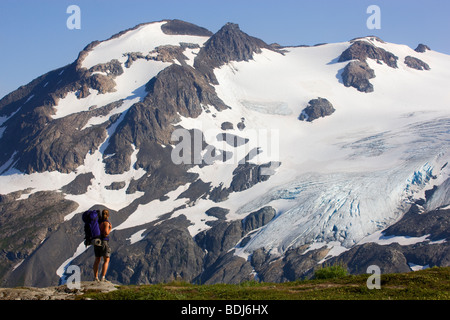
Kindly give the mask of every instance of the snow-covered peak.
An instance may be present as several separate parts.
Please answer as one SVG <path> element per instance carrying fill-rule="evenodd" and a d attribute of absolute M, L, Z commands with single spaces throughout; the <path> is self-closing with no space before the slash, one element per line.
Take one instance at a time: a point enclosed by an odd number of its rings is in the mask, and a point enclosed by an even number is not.
<path fill-rule="evenodd" d="M 108 40 L 101 42 L 91 50 L 82 62 L 82 67 L 89 69 L 94 66 L 101 63 L 106 63 L 114 59 L 116 59 L 123 63 L 127 60 L 124 54 L 138 52 L 146 55 L 157 47 L 165 45 L 180 45 L 180 43 L 191 43 L 201 45 L 210 37 L 204 36 L 183 35 L 171 34 L 167 34 L 162 30 L 162 26 L 168 23 L 168 21 L 150 23 L 141 25 L 135 28 L 117 35 Z"/>

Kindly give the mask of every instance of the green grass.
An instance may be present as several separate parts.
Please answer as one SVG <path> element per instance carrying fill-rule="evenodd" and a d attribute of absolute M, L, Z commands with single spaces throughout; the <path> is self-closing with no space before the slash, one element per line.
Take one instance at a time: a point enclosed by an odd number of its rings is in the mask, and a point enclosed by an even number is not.
<path fill-rule="evenodd" d="M 118 290 L 108 293 L 90 293 L 83 295 L 81 299 L 89 298 L 96 300 L 450 300 L 450 267 L 440 268 L 436 267 L 420 271 L 406 273 L 381 275 L 381 289 L 368 289 L 366 283 L 369 275 L 348 275 L 340 278 L 307 280 L 282 283 L 260 283 L 253 281 L 236 285 L 228 284 L 200 285 L 178 282 L 151 285 L 127 286 L 119 286 Z"/>
<path fill-rule="evenodd" d="M 314 278 L 319 280 L 324 279 L 331 279 L 342 278 L 348 275 L 347 269 L 346 266 L 340 264 L 337 264 L 333 265 L 322 267 L 316 270 L 314 274 Z"/>

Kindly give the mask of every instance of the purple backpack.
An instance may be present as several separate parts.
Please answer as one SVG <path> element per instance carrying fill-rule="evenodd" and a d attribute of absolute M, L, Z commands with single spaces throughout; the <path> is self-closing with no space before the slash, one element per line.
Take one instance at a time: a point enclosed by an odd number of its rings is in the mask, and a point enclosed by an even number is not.
<path fill-rule="evenodd" d="M 100 239 L 101 236 L 99 224 L 100 212 L 97 210 L 89 210 L 85 212 L 84 212 L 82 216 L 82 219 L 84 223 L 85 238 L 85 242 L 84 242 L 86 246 L 93 244 L 93 240 L 96 239 Z"/>

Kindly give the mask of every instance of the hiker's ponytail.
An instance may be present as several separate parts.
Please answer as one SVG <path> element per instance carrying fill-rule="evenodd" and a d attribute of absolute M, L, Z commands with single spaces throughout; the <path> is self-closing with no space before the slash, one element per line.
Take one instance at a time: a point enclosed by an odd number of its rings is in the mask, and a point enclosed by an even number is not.
<path fill-rule="evenodd" d="M 102 212 L 102 213 L 103 220 L 108 220 L 109 216 L 109 211 L 108 209 L 104 209 Z"/>

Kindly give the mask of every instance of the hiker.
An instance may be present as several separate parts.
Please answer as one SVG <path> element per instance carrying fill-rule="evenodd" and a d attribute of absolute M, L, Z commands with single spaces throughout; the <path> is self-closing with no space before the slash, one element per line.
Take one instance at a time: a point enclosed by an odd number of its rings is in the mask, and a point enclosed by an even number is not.
<path fill-rule="evenodd" d="M 102 242 L 101 246 L 94 246 L 95 260 L 93 268 L 94 272 L 95 281 L 100 281 L 98 277 L 99 266 L 102 256 L 104 261 L 103 264 L 101 274 L 101 281 L 107 281 L 105 277 L 108 267 L 110 259 L 111 249 L 109 245 L 109 235 L 111 231 L 112 227 L 111 223 L 109 221 L 109 210 L 105 209 L 102 212 L 102 219 L 99 221 L 100 225 L 100 238 Z"/>

